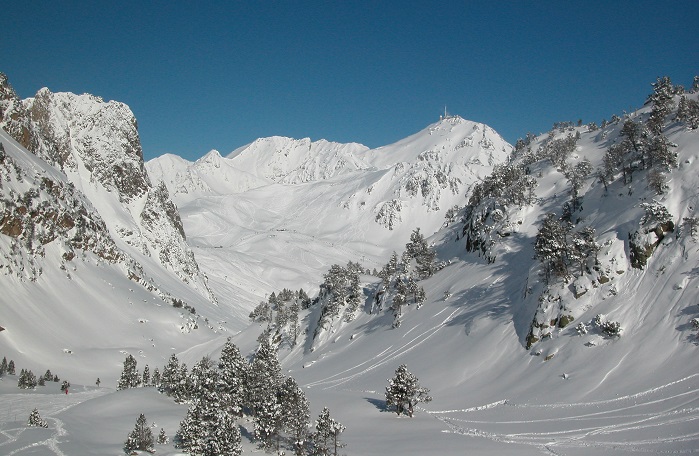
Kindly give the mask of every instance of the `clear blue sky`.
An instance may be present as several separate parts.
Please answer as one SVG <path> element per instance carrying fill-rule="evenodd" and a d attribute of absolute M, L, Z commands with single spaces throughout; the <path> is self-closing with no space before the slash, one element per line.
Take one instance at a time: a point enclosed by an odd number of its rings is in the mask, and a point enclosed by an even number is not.
<path fill-rule="evenodd" d="M 511 143 L 528 132 L 546 132 L 555 121 L 597 121 L 642 105 L 657 76 L 667 75 L 687 87 L 699 69 L 699 5 L 694 1 L 350 1 L 223 1 L 219 2 L 77 1 L 11 1 L 3 6 L 0 21 L 0 67 L 22 98 L 32 96 L 44 85 L 51 90 L 93 94 L 127 103 L 136 115 L 146 160 L 168 152 L 193 160 L 215 147 L 224 154 L 259 137 L 275 135 L 360 143 L 373 147 L 389 144 L 419 130 L 438 119 L 446 104 L 450 113 L 491 125 Z"/>

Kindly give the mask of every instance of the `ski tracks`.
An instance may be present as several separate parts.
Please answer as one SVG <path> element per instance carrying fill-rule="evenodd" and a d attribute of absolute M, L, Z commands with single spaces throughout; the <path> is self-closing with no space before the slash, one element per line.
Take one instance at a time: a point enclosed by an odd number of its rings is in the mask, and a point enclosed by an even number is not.
<path fill-rule="evenodd" d="M 64 422 L 55 416 L 87 400 L 106 394 L 107 390 L 91 390 L 93 391 L 77 392 L 69 395 L 57 394 L 53 395 L 39 394 L 11 394 L 3 395 L 6 405 L 8 414 L 0 415 L 0 433 L 6 440 L 0 442 L 0 453 L 9 456 L 21 454 L 29 449 L 33 455 L 38 447 L 45 447 L 57 456 L 67 456 L 59 447 L 59 440 L 68 434 L 64 427 Z M 11 427 L 23 422 L 29 415 L 33 408 L 37 408 L 49 424 L 52 431 L 51 437 L 31 442 L 32 436 L 25 432 L 29 430 L 45 431 L 41 428 L 31 428 L 27 426 Z"/>
<path fill-rule="evenodd" d="M 699 448 L 699 387 L 692 381 L 699 373 L 672 382 L 637 393 L 606 400 L 565 404 L 516 404 L 503 400 L 479 406 L 456 410 L 424 411 L 440 421 L 448 428 L 444 431 L 466 436 L 476 436 L 503 443 L 534 446 L 549 454 L 560 454 L 559 450 L 584 447 L 586 452 L 605 452 L 622 450 L 633 452 L 672 452 L 680 448 Z M 505 405 L 509 408 L 499 408 Z"/>
<path fill-rule="evenodd" d="M 420 333 L 411 339 L 395 348 L 391 345 L 380 353 L 368 360 L 329 377 L 313 382 L 307 383 L 305 387 L 316 387 L 321 386 L 325 389 L 337 387 L 353 380 L 375 369 L 380 367 L 413 350 L 427 341 L 463 310 L 461 307 L 454 310 L 445 318 L 437 324 Z M 438 317 L 444 309 L 433 317 Z M 356 371 L 348 375 L 343 376 L 341 375 Z"/>

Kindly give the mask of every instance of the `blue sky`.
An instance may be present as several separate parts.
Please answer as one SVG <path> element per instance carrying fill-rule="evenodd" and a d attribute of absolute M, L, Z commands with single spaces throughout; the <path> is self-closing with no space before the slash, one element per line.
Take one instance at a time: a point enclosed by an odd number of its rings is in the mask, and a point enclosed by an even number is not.
<path fill-rule="evenodd" d="M 448 112 L 492 126 L 511 143 L 528 132 L 547 132 L 556 121 L 597 121 L 639 107 L 651 90 L 650 84 L 657 76 L 669 75 L 674 82 L 688 86 L 699 71 L 699 10 L 695 1 L 590 1 L 586 2 L 548 1 L 228 1 L 214 2 L 146 1 L 90 2 L 52 1 L 13 2 L 1 8 L 0 68 L 23 99 L 45 86 L 54 91 L 86 92 L 127 103 L 136 115 L 146 160 L 170 152 L 194 160 L 214 148 L 225 154 L 260 137 L 275 135 L 360 143 L 373 147 L 390 144 L 435 122 L 446 104 Z"/>

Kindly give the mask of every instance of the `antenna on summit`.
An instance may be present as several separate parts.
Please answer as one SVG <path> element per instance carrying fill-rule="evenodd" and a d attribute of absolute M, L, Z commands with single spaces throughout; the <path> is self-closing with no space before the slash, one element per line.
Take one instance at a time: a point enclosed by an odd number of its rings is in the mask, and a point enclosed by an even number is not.
<path fill-rule="evenodd" d="M 445 104 L 444 111 L 444 116 L 440 115 L 440 120 L 446 119 L 448 118 L 447 107 Z"/>

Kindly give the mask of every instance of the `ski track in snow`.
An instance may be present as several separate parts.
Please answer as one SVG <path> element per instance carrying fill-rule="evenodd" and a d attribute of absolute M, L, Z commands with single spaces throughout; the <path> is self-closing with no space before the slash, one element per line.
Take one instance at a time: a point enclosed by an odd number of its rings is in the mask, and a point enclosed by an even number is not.
<path fill-rule="evenodd" d="M 0 434 L 7 439 L 0 443 L 0 453 L 9 456 L 20 454 L 26 450 L 34 450 L 38 447 L 45 446 L 56 456 L 67 456 L 59 449 L 59 439 L 67 434 L 63 421 L 54 416 L 63 412 L 85 401 L 107 394 L 107 389 L 98 389 L 90 391 L 77 392 L 66 395 L 62 394 L 29 394 L 25 393 L 9 394 L 3 394 L 3 408 L 0 414 Z M 13 444 L 17 444 L 24 432 L 29 429 L 35 429 L 25 425 L 14 427 L 19 423 L 25 423 L 30 413 L 34 408 L 38 409 L 45 420 L 49 423 L 53 422 L 53 433 L 49 438 L 40 441 L 29 443 L 18 448 L 11 449 Z"/>
<path fill-rule="evenodd" d="M 546 453 L 557 455 L 565 448 L 583 448 L 610 451 L 665 453 L 673 451 L 673 444 L 694 442 L 696 450 L 680 451 L 684 453 L 699 452 L 699 413 L 699 387 L 686 383 L 696 378 L 699 374 L 694 374 L 669 383 L 637 393 L 606 400 L 561 404 L 516 404 L 503 400 L 469 408 L 453 410 L 432 410 L 420 409 L 446 425 L 448 429 L 444 431 L 465 436 L 480 437 L 502 443 L 536 446 Z M 481 415 L 503 405 L 509 407 L 498 412 L 496 421 Z M 503 419 L 510 415 L 520 416 L 529 414 L 536 415 L 529 419 Z M 674 429 L 674 434 L 661 434 L 665 429 Z M 557 416 L 556 411 L 568 412 Z M 544 410 L 546 417 L 538 417 Z M 681 387 L 683 391 L 670 391 Z M 635 409 L 638 413 L 628 413 Z"/>
<path fill-rule="evenodd" d="M 393 349 L 392 345 L 371 359 L 349 368 L 330 377 L 313 382 L 307 383 L 306 387 L 314 387 L 328 385 L 322 389 L 328 389 L 339 386 L 348 382 L 390 362 L 400 356 L 413 350 L 424 343 L 432 337 L 450 321 L 464 310 L 461 308 L 457 308 L 448 315 L 445 319 L 414 337 L 407 342 Z M 361 368 L 369 362 L 373 362 L 372 364 L 350 375 L 338 378 L 335 377 Z M 432 318 L 437 317 L 442 313 L 443 309 Z"/>

